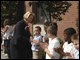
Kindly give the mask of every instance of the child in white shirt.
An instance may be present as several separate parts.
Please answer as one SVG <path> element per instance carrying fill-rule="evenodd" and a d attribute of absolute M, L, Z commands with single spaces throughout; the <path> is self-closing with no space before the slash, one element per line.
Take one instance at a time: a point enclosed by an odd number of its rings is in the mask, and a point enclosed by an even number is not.
<path fill-rule="evenodd" d="M 79 59 L 79 34 L 73 34 L 71 38 L 75 48 L 77 49 L 74 51 L 74 55 L 68 56 L 66 56 L 66 59 Z"/>
<path fill-rule="evenodd" d="M 38 41 L 32 41 L 34 42 L 39 46 L 45 50 L 46 54 L 46 59 L 59 59 L 60 55 L 53 50 L 53 48 L 61 47 L 60 46 L 60 45 L 57 35 L 57 28 L 53 25 L 54 26 L 49 26 L 47 29 L 47 34 L 49 37 L 49 45 L 48 46 L 45 44 L 41 42 L 40 44 Z"/>
<path fill-rule="evenodd" d="M 62 48 L 57 48 L 57 52 L 62 56 L 63 56 L 63 59 L 66 59 L 67 54 L 69 57 L 70 54 L 74 54 L 75 50 L 74 44 L 73 44 L 71 40 L 71 36 L 76 33 L 75 29 L 73 28 L 68 28 L 66 29 L 65 29 L 63 33 L 65 42 L 63 46 L 63 51 Z"/>

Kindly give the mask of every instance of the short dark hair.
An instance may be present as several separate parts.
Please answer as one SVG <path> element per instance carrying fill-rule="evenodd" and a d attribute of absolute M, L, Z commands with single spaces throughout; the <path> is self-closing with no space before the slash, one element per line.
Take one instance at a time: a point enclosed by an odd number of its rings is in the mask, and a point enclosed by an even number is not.
<path fill-rule="evenodd" d="M 76 33 L 76 30 L 73 28 L 68 28 L 63 31 L 68 35 L 72 35 Z"/>
<path fill-rule="evenodd" d="M 57 30 L 56 26 L 52 25 L 47 28 L 47 32 L 51 33 L 51 34 L 56 36 L 57 34 Z"/>
<path fill-rule="evenodd" d="M 37 28 L 41 31 L 41 27 L 39 26 L 34 27 Z"/>

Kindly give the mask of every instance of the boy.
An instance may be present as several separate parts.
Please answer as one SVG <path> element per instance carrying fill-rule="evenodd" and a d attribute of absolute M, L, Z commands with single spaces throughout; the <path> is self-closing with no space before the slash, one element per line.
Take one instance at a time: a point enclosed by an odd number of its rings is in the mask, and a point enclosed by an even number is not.
<path fill-rule="evenodd" d="M 67 59 L 64 57 L 71 54 L 75 54 L 73 53 L 75 50 L 74 46 L 71 40 L 71 36 L 76 33 L 75 29 L 73 28 L 68 28 L 66 29 L 65 29 L 63 33 L 65 42 L 63 46 L 63 49 L 60 47 L 56 49 L 53 49 L 60 54 L 62 57 L 63 55 L 63 59 Z"/>
<path fill-rule="evenodd" d="M 45 22 L 44 25 L 45 34 L 44 37 L 44 43 L 47 44 L 48 42 L 48 38 L 49 38 L 47 34 L 47 29 L 50 23 L 51 22 Z"/>
<path fill-rule="evenodd" d="M 41 59 L 41 55 L 40 57 L 41 53 L 41 49 L 38 47 L 37 47 L 35 43 L 31 42 L 32 46 L 31 48 L 32 50 L 33 55 L 33 59 Z M 41 28 L 38 26 L 36 26 L 34 31 L 35 35 L 34 39 L 32 40 L 37 40 L 38 42 L 42 42 L 42 37 L 40 33 L 41 33 Z"/>
<path fill-rule="evenodd" d="M 75 48 L 76 48 L 75 53 L 74 51 L 74 55 L 68 56 L 66 56 L 66 59 L 79 59 L 79 34 L 73 34 L 71 38 Z"/>
<path fill-rule="evenodd" d="M 57 29 L 53 24 L 51 27 L 50 25 L 47 29 L 47 34 L 49 37 L 49 45 L 48 46 L 45 44 L 41 42 L 40 44 L 38 41 L 35 41 L 36 44 L 45 50 L 46 54 L 46 59 L 59 59 L 59 57 L 60 57 L 58 53 L 57 53 L 52 49 L 55 48 L 60 47 L 60 45 L 57 35 Z M 33 40 L 33 42 L 34 42 L 34 41 Z"/>

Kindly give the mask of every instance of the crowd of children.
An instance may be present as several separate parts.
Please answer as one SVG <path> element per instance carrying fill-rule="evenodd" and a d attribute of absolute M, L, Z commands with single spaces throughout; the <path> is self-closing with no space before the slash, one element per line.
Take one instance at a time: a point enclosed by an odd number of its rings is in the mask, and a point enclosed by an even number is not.
<path fill-rule="evenodd" d="M 35 43 L 38 48 L 40 48 L 44 49 L 45 54 L 46 52 L 45 59 L 79 59 L 79 34 L 77 34 L 75 29 L 70 27 L 70 28 L 65 29 L 63 33 L 64 37 L 63 35 L 64 41 L 63 45 L 61 48 L 60 42 L 58 38 L 57 33 L 58 28 L 57 23 L 53 23 L 48 22 L 44 23 L 44 29 L 46 33 L 44 36 L 44 42 L 40 42 L 36 40 L 32 39 L 31 38 L 31 42 Z"/>
<path fill-rule="evenodd" d="M 59 40 L 59 37 L 57 35 L 58 28 L 57 23 L 45 22 L 44 25 L 45 34 L 43 38 L 42 39 L 41 32 L 41 27 L 37 26 L 35 27 L 34 32 L 35 36 L 34 37 L 30 36 L 30 40 L 32 47 L 31 45 L 32 55 L 32 59 L 42 59 L 42 48 L 44 50 L 45 54 L 45 59 L 79 59 L 79 34 L 77 34 L 75 29 L 73 28 L 68 28 L 64 30 L 63 34 L 64 36 L 63 35 L 64 41 L 62 48 Z M 14 32 L 14 29 L 15 25 L 13 25 L 13 30 L 10 24 L 10 27 L 9 24 L 5 24 L 7 23 L 6 21 L 4 25 L 5 27 L 3 30 L 1 27 L 1 31 L 5 33 L 3 36 L 1 35 L 2 36 L 2 40 L 1 47 L 3 51 L 3 55 L 4 53 L 9 55 L 7 56 L 10 58 L 11 58 L 10 51 L 10 46 L 9 48 L 10 44 L 10 41 L 13 36 Z M 44 37 L 44 42 L 43 40 Z M 5 38 L 6 36 L 6 40 Z"/>

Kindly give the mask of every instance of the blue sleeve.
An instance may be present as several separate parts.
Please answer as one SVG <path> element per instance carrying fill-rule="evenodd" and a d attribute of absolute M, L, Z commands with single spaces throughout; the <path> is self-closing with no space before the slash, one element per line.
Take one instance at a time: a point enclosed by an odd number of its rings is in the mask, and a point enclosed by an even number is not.
<path fill-rule="evenodd" d="M 75 59 L 79 59 L 79 51 L 77 51 L 77 52 L 74 56 Z"/>

